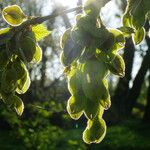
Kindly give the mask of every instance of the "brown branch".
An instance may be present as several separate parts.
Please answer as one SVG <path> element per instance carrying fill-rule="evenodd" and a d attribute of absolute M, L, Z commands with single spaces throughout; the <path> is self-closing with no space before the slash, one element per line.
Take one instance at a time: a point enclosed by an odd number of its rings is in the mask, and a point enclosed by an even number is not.
<path fill-rule="evenodd" d="M 27 26 L 32 25 L 40 24 L 48 20 L 50 20 L 54 18 L 60 16 L 64 16 L 62 15 L 70 13 L 76 11 L 83 9 L 82 8 L 82 6 L 80 6 L 66 10 L 62 10 L 64 11 L 57 12 L 53 14 L 41 17 L 35 17 L 30 19 L 25 22 L 20 26 L 16 27 L 17 30 L 19 30 Z"/>
<path fill-rule="evenodd" d="M 2 45 L 7 42 L 7 41 L 13 37 L 16 32 L 19 32 L 26 27 L 30 26 L 31 25 L 35 25 L 40 24 L 48 20 L 50 20 L 54 18 L 60 16 L 64 16 L 62 15 L 67 14 L 73 12 L 78 11 L 82 9 L 82 6 L 80 6 L 66 10 L 60 11 L 50 15 L 39 17 L 34 17 L 30 19 L 29 19 L 21 24 L 20 26 L 14 27 L 7 33 L 3 34 L 0 35 L 0 45 Z"/>

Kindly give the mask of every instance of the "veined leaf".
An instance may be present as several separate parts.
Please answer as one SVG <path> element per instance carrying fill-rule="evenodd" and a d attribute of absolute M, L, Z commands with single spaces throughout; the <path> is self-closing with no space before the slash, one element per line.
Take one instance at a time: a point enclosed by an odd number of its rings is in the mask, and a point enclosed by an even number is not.
<path fill-rule="evenodd" d="M 130 37 L 132 33 L 134 33 L 135 32 L 133 28 L 128 27 L 124 26 L 125 27 L 121 27 L 117 29 L 120 30 L 123 34 L 125 37 Z"/>
<path fill-rule="evenodd" d="M 98 17 L 99 13 L 100 13 L 100 9 L 105 6 L 105 4 L 109 2 L 111 0 L 104 0 L 106 1 L 100 0 L 86 0 L 84 4 L 84 12 L 88 15 L 89 15 L 94 18 L 97 17 Z"/>
<path fill-rule="evenodd" d="M 116 51 L 120 49 L 124 48 L 125 44 L 125 38 L 123 34 L 120 30 L 116 29 L 114 29 L 110 28 L 109 31 L 109 32 L 113 34 L 115 38 L 115 42 L 111 49 L 112 53 L 114 51 Z"/>
<path fill-rule="evenodd" d="M 106 64 L 108 68 L 111 72 L 112 73 L 121 77 L 124 77 L 125 73 L 125 63 L 122 57 L 118 54 L 116 54 L 116 56 L 111 62 L 107 63 Z"/>
<path fill-rule="evenodd" d="M 17 82 L 17 87 L 16 92 L 19 94 L 24 94 L 28 89 L 30 85 L 30 81 L 31 83 L 28 71 L 26 67 L 23 62 L 21 62 L 21 66 L 23 67 L 25 72 L 21 79 L 20 78 Z"/>
<path fill-rule="evenodd" d="M 24 61 L 31 62 L 33 60 L 36 50 L 36 38 L 34 32 L 28 31 L 26 31 L 21 37 L 19 43 L 20 41 L 20 47 L 18 53 L 19 58 L 23 60 Z"/>
<path fill-rule="evenodd" d="M 32 31 L 33 31 L 35 35 L 36 41 L 39 41 L 50 34 L 51 32 L 47 30 L 47 28 L 42 24 L 40 24 L 32 27 Z"/>
<path fill-rule="evenodd" d="M 145 36 L 145 30 L 146 29 L 142 28 L 138 30 L 137 29 L 134 35 L 133 36 L 133 40 L 136 45 L 140 44 L 143 40 Z"/>
<path fill-rule="evenodd" d="M 105 121 L 101 118 L 96 117 L 96 118 L 92 120 L 88 120 L 86 129 L 84 130 L 83 134 L 83 138 L 84 142 L 88 144 L 95 143 L 99 143 L 104 139 L 106 132 L 106 127 L 107 129 Z"/>
<path fill-rule="evenodd" d="M 83 46 L 76 43 L 70 35 L 69 34 L 68 38 L 65 43 L 63 51 L 64 53 L 64 57 L 63 55 L 64 59 L 63 57 L 63 62 L 65 66 L 69 66 L 71 63 L 77 59 L 78 59 L 82 52 L 83 48 Z"/>
<path fill-rule="evenodd" d="M 23 94 L 29 89 L 30 83 L 31 83 L 30 78 L 28 74 L 26 74 L 22 79 L 18 80 L 17 84 L 18 82 L 18 88 L 17 86 L 16 92 L 19 94 Z"/>
<path fill-rule="evenodd" d="M 14 102 L 14 107 L 18 115 L 21 116 L 24 110 L 24 105 L 23 101 L 17 96 L 15 94 L 12 98 L 12 99 Z"/>
<path fill-rule="evenodd" d="M 12 6 L 5 7 L 2 12 L 2 15 L 5 21 L 12 26 L 18 26 L 23 22 L 26 17 L 21 8 L 17 5 L 10 5 Z"/>
<path fill-rule="evenodd" d="M 10 29 L 12 28 L 4 28 L 0 29 L 0 46 L 7 43 L 13 36 L 14 35 L 14 31 L 12 30 Z"/>
<path fill-rule="evenodd" d="M 68 101 L 67 104 L 67 110 L 72 119 L 77 120 L 80 118 L 83 113 L 83 112 L 82 98 L 80 98 L 80 96 L 75 97 L 77 96 L 71 96 Z"/>
<path fill-rule="evenodd" d="M 0 29 L 0 35 L 3 34 L 7 33 L 8 31 L 9 33 L 10 28 L 4 28 Z"/>
<path fill-rule="evenodd" d="M 2 50 L 1 48 L 0 53 L 0 70 L 2 70 L 6 67 L 9 62 L 9 59 L 6 49 Z"/>
<path fill-rule="evenodd" d="M 34 60 L 37 62 L 35 63 L 39 63 L 41 61 L 42 57 L 42 51 L 41 47 L 37 44 L 36 46 L 36 50 L 34 56 Z"/>
<path fill-rule="evenodd" d="M 63 50 L 65 45 L 65 44 L 70 35 L 71 31 L 72 28 L 70 28 L 66 30 L 63 34 L 60 40 L 60 45 Z"/>

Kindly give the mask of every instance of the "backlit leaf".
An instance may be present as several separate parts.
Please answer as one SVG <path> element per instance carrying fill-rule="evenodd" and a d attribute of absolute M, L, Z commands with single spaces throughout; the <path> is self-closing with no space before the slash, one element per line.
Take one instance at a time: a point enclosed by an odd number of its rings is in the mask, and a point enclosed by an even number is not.
<path fill-rule="evenodd" d="M 146 29 L 142 28 L 138 30 L 137 29 L 134 35 L 133 36 L 133 40 L 136 45 L 140 44 L 143 40 L 145 36 L 145 30 Z"/>
<path fill-rule="evenodd" d="M 24 106 L 23 101 L 17 96 L 15 94 L 12 98 L 12 99 L 14 102 L 14 107 L 18 115 L 21 116 L 24 110 Z"/>
<path fill-rule="evenodd" d="M 17 26 L 21 24 L 24 20 L 26 17 L 21 8 L 17 5 L 10 5 L 12 6 L 5 7 L 2 12 L 2 15 L 5 21 L 12 26 Z"/>
<path fill-rule="evenodd" d="M 42 57 L 42 49 L 41 48 L 37 43 L 36 47 L 36 51 L 34 55 L 34 60 L 37 62 L 35 63 L 39 63 L 41 61 Z"/>
<path fill-rule="evenodd" d="M 51 32 L 47 30 L 47 28 L 42 24 L 40 24 L 32 27 L 32 31 L 33 31 L 35 35 L 36 41 L 39 41 L 49 35 Z"/>

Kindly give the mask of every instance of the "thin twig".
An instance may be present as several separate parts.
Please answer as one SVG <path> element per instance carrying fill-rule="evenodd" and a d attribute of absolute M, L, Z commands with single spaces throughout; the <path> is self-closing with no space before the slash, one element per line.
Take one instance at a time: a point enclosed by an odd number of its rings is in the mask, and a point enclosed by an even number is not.
<path fill-rule="evenodd" d="M 60 11 L 50 15 L 38 17 L 34 17 L 30 19 L 29 19 L 20 25 L 21 26 L 13 27 L 8 33 L 2 34 L 0 35 L 0 39 L 3 41 L 0 41 L 0 45 L 2 45 L 7 42 L 7 41 L 13 37 L 16 32 L 20 32 L 22 30 L 26 27 L 27 27 L 31 25 L 35 25 L 40 24 L 48 20 L 54 19 L 55 18 L 59 16 L 64 16 L 62 15 L 70 13 L 76 11 L 83 9 L 82 8 L 82 6 L 80 6 L 66 10 Z"/>
<path fill-rule="evenodd" d="M 82 6 L 80 6 L 66 10 L 60 11 L 53 14 L 41 17 L 35 17 L 25 22 L 25 23 L 18 27 L 18 30 L 21 26 L 21 28 L 25 26 L 32 25 L 40 24 L 48 20 L 50 20 L 59 16 L 64 16 L 62 15 L 70 13 L 76 11 L 83 9 L 82 8 Z"/>

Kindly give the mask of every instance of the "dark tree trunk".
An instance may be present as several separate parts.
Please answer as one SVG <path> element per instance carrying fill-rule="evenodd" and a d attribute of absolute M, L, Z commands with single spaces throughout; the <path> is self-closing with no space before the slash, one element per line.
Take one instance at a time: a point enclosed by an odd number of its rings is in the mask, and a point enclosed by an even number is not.
<path fill-rule="evenodd" d="M 128 103 L 129 102 L 127 106 L 128 110 L 128 115 L 131 115 L 132 110 L 134 106 L 135 105 L 138 98 L 139 97 L 143 82 L 148 69 L 149 69 L 150 63 L 150 39 L 147 35 L 146 38 L 146 40 L 148 48 L 147 52 L 143 59 L 141 66 L 133 82 L 133 85 L 129 92 L 127 99 Z"/>
<path fill-rule="evenodd" d="M 150 74 L 149 77 L 149 85 L 147 93 L 147 105 L 145 111 L 144 118 L 143 116 L 143 121 L 147 123 L 150 123 Z"/>
<path fill-rule="evenodd" d="M 117 120 L 122 120 L 123 117 L 126 113 L 126 107 L 124 107 L 126 104 L 126 96 L 129 90 L 129 83 L 131 79 L 131 75 L 132 71 L 133 62 L 135 50 L 135 48 L 131 38 L 129 40 L 128 38 L 125 46 L 124 53 L 123 57 L 126 65 L 125 76 L 124 78 L 120 78 L 116 89 L 113 97 L 112 98 L 112 106 L 110 110 L 110 112 L 114 114 L 114 122 L 115 120 L 119 121 Z"/>
<path fill-rule="evenodd" d="M 46 50 L 46 47 L 43 46 L 42 48 L 43 50 L 42 57 L 42 61 L 41 74 L 41 79 L 40 84 L 41 88 L 44 88 L 45 87 L 46 73 L 46 66 L 47 58 L 45 54 Z"/>

